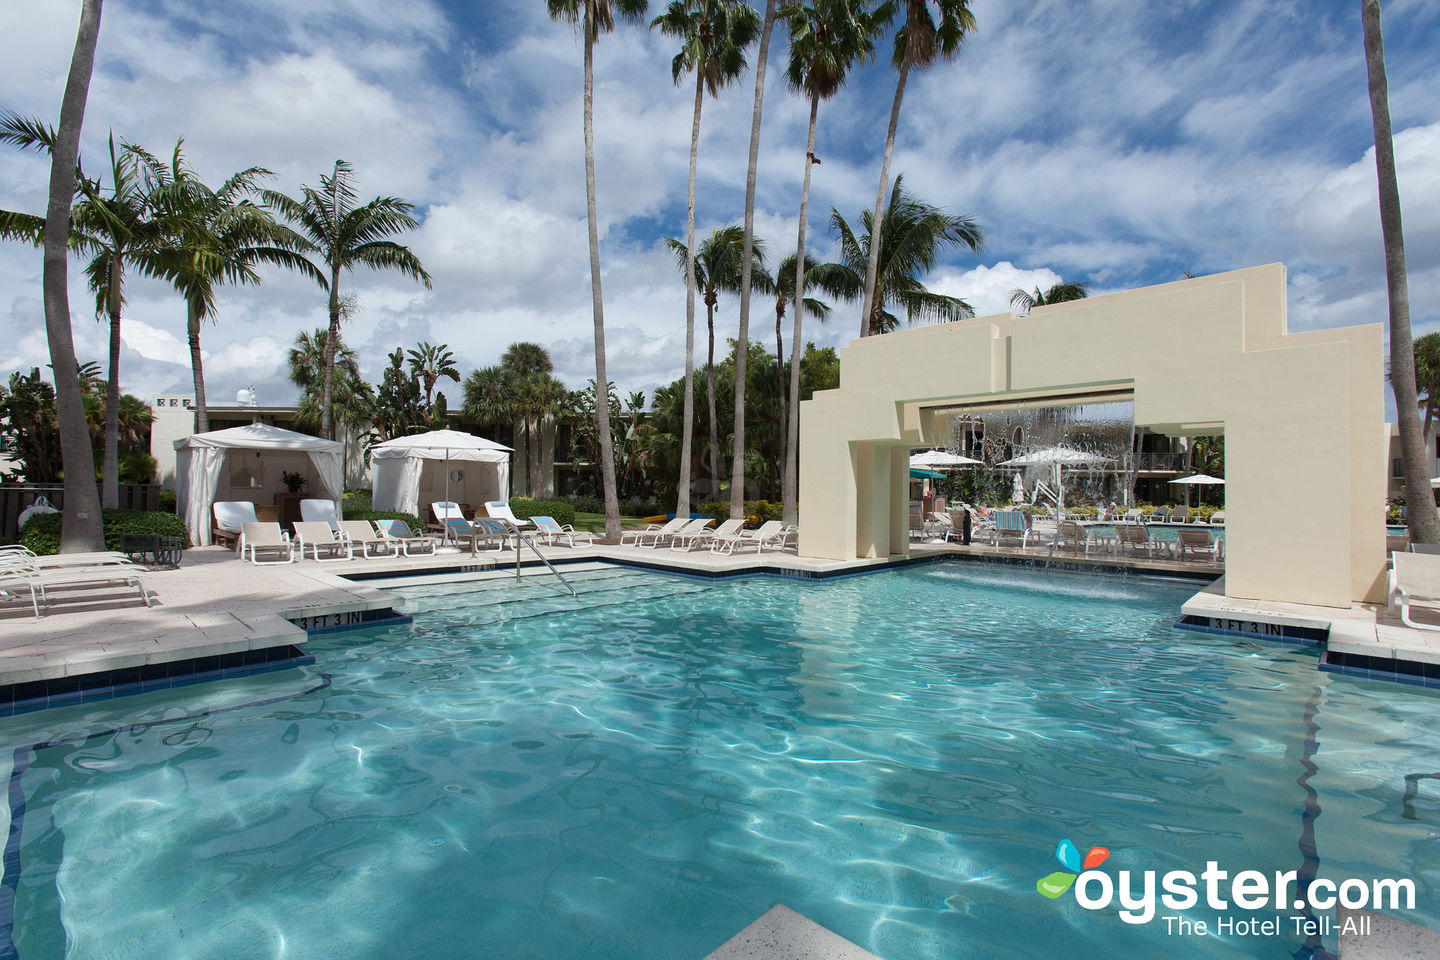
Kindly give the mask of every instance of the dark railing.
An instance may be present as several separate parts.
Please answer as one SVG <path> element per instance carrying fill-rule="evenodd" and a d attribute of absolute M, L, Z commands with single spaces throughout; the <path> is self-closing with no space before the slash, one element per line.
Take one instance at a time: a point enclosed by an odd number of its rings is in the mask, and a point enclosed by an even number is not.
<path fill-rule="evenodd" d="M 1174 453 L 1168 452 L 1142 452 L 1136 455 L 1136 467 L 1142 471 L 1172 471 L 1179 472 L 1185 469 L 1187 454 L 1183 452 Z"/>
<path fill-rule="evenodd" d="M 18 537 L 18 516 L 43 495 L 52 506 L 63 510 L 64 486 L 59 484 L 0 484 L 0 542 L 14 542 Z M 160 484 L 119 484 L 119 508 L 154 511 L 159 507 Z"/>

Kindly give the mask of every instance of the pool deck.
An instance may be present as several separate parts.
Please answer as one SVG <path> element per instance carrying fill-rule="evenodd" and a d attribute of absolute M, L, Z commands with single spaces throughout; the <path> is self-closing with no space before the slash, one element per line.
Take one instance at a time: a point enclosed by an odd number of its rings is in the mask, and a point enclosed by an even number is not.
<path fill-rule="evenodd" d="M 391 608 L 398 600 L 383 589 L 388 583 L 417 582 L 418 577 L 461 579 L 514 572 L 515 550 L 450 550 L 431 556 L 359 559 L 257 566 L 238 560 L 229 548 L 207 547 L 186 550 L 182 568 L 142 571 L 153 606 L 142 606 L 134 591 L 92 590 L 79 599 L 54 604 L 37 620 L 26 603 L 0 606 L 0 687 L 304 644 L 306 627 Z M 1419 676 L 1432 664 L 1440 686 L 1440 633 L 1411 629 L 1372 605 L 1357 604 L 1348 610 L 1226 598 L 1216 580 L 1185 603 L 1182 614 L 1201 617 L 1240 618 L 1329 630 L 1331 651 L 1383 661 L 1420 664 L 1412 672 Z M 901 558 L 837 561 L 797 557 L 794 551 L 717 555 L 705 550 L 689 551 L 599 545 L 543 548 L 563 573 L 567 562 L 606 561 L 715 577 L 762 572 L 801 577 L 835 576 L 891 565 Z M 1198 584 L 1223 575 L 1223 567 L 1212 562 L 1155 557 L 1050 553 L 1048 546 L 1020 548 L 916 542 L 911 545 L 912 561 L 947 556 L 962 560 L 1195 579 Z M 527 549 L 524 576 L 548 576 Z"/>

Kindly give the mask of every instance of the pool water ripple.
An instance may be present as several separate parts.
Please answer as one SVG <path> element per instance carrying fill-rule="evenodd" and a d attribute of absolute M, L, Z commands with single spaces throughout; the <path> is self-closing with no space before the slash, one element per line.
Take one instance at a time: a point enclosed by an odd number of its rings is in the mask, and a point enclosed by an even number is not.
<path fill-rule="evenodd" d="M 888 959 L 1195 954 L 1154 925 L 1136 926 L 1035 893 L 1060 838 L 1111 848 L 1113 869 L 1194 869 L 1215 858 L 1233 869 L 1299 868 L 1306 703 L 1315 703 L 1315 840 L 1322 877 L 1414 876 L 1422 921 L 1440 926 L 1440 784 L 1422 789 L 1402 816 L 1405 775 L 1439 769 L 1437 694 L 1318 673 L 1313 650 L 1180 632 L 1170 626 L 1190 588 L 1149 582 L 933 564 L 819 584 L 764 578 L 707 583 L 646 572 L 576 571 L 577 601 L 531 581 L 433 585 L 399 590 L 415 623 L 318 637 L 309 645 L 332 686 L 304 697 L 173 726 L 140 727 L 37 751 L 22 779 L 27 798 L 14 936 L 20 957 L 537 957 L 574 959 L 701 957 L 778 900 Z M 1205 957 L 1290 957 L 1301 942 L 1207 938 Z M 139 713 L 168 709 L 167 693 L 133 699 Z M 82 728 L 91 714 L 77 708 L 54 722 Z"/>

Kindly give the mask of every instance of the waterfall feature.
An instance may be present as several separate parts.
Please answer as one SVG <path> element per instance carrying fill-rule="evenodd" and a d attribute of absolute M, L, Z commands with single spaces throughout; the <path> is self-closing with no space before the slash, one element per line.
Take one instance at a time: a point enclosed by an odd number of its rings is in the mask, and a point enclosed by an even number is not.
<path fill-rule="evenodd" d="M 983 462 L 983 466 L 972 468 L 967 491 L 964 477 L 959 481 L 967 498 L 997 506 L 1009 502 L 1046 503 L 1062 514 L 1066 506 L 1115 504 L 1128 509 L 1136 473 L 1134 405 L 1132 400 L 1069 404 L 960 408 L 954 416 L 949 450 Z"/>

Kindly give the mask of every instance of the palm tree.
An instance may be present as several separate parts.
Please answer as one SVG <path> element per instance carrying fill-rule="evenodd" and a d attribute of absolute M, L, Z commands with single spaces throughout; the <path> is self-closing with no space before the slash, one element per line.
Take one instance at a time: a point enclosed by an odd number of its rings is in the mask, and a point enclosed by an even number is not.
<path fill-rule="evenodd" d="M 546 0 L 550 18 L 573 24 L 580 23 L 583 37 L 583 125 L 587 203 L 587 218 L 590 259 L 596 371 L 596 383 L 607 384 L 604 335 L 603 298 L 601 282 L 595 178 L 593 123 L 594 78 L 593 61 L 594 46 L 600 35 L 614 30 L 614 14 L 617 9 L 625 19 L 635 22 L 643 18 L 647 8 L 647 0 Z M 620 526 L 609 407 L 600 402 L 596 407 L 607 540 L 619 540 Z"/>
<path fill-rule="evenodd" d="M 788 421 L 790 413 L 786 398 L 790 378 L 783 350 L 782 324 L 789 307 L 796 302 L 796 283 L 806 277 L 822 292 L 829 296 L 844 299 L 854 299 L 860 291 L 852 273 L 841 264 L 820 264 L 812 257 L 807 255 L 803 271 L 797 269 L 797 256 L 791 253 L 781 261 L 774 277 L 764 276 L 764 291 L 775 296 L 777 364 L 779 375 L 778 405 L 780 417 L 778 434 L 783 463 L 785 445 L 788 439 Z M 814 297 L 804 297 L 804 313 L 821 322 L 827 319 L 831 311 L 829 304 Z M 792 345 L 792 362 L 796 359 Z"/>
<path fill-rule="evenodd" d="M 303 239 L 287 228 L 276 223 L 268 211 L 248 199 L 260 191 L 259 183 L 274 175 L 264 168 L 253 167 L 237 172 L 214 190 L 203 183 L 184 159 L 182 139 L 176 144 L 168 165 L 137 146 L 126 145 L 139 161 L 148 194 L 168 228 L 165 246 L 139 265 L 145 273 L 169 280 L 185 300 L 198 433 L 209 429 L 200 334 L 202 322 L 218 315 L 218 288 L 228 283 L 258 285 L 261 279 L 256 267 L 263 263 L 297 270 L 324 284 L 325 278 L 299 251 L 308 247 Z"/>
<path fill-rule="evenodd" d="M 1427 438 L 1432 435 L 1432 426 L 1440 410 L 1440 332 L 1433 332 L 1414 339 L 1413 350 L 1416 375 L 1417 397 L 1423 394 L 1423 398 L 1417 399 L 1417 405 L 1424 408 L 1423 431 Z"/>
<path fill-rule="evenodd" d="M 78 379 L 70 372 L 78 370 L 70 321 L 67 280 L 67 245 L 80 137 L 99 30 L 102 0 L 84 0 L 68 77 L 63 94 L 58 128 L 52 157 L 44 237 L 43 274 L 42 282 L 48 344 L 54 375 L 63 466 L 65 506 L 62 519 L 61 552 L 102 550 L 103 530 L 98 492 L 93 480 L 93 454 Z"/>
<path fill-rule="evenodd" d="M 1037 285 L 1032 293 L 1019 288 L 1013 289 L 1010 302 L 1013 312 L 1027 314 L 1036 307 L 1088 298 L 1087 282 L 1069 282 L 1059 281 L 1043 291 Z"/>
<path fill-rule="evenodd" d="M 834 97 L 844 85 L 852 65 L 873 58 L 876 20 L 849 0 L 815 0 L 810 6 L 795 2 L 780 10 L 788 21 L 791 43 L 786 78 L 791 90 L 808 96 L 810 107 L 801 196 L 794 283 L 791 287 L 792 297 L 804 298 L 805 274 L 812 262 L 806 252 L 809 190 L 813 165 L 819 162 L 814 153 L 819 102 Z M 788 406 L 790 421 L 784 429 L 785 462 L 782 475 L 782 518 L 788 523 L 798 522 L 797 496 L 798 476 L 798 414 L 803 311 L 795 310 L 787 404 L 782 404 L 782 421 Z M 786 272 L 783 262 L 779 272 Z"/>
<path fill-rule="evenodd" d="M 268 189 L 263 193 L 264 202 L 298 230 L 322 260 L 324 271 L 311 264 L 317 274 L 327 275 L 330 298 L 329 343 L 338 343 L 341 319 L 340 272 L 362 264 L 375 269 L 394 269 L 432 289 L 431 279 L 417 256 L 407 247 L 388 238 L 420 226 L 411 214 L 414 205 L 398 198 L 377 196 L 366 204 L 356 206 L 356 194 L 352 185 L 353 167 L 341 159 L 336 161 L 330 176 L 322 175 L 320 189 L 302 185 L 300 200 Z M 321 434 L 332 439 L 332 415 L 334 360 L 333 351 L 326 356 Z"/>
<path fill-rule="evenodd" d="M 544 348 L 532 342 L 517 342 L 510 345 L 501 358 L 501 367 L 508 375 L 505 389 L 509 396 L 507 405 L 512 418 L 519 421 L 525 430 L 527 457 L 527 489 L 533 495 L 541 490 L 538 478 L 541 462 L 539 447 L 543 420 L 554 415 L 568 393 L 563 384 L 553 376 L 553 362 Z M 533 467 L 530 462 L 532 452 L 534 457 Z"/>
<path fill-rule="evenodd" d="M 1401 211 L 1395 165 L 1379 0 L 1360 0 L 1371 109 L 1375 141 L 1380 214 L 1384 242 L 1388 293 L 1392 386 L 1395 396 L 1404 470 L 1404 484 L 1411 541 L 1427 543 L 1440 543 L 1440 523 L 1429 481 L 1428 460 L 1418 415 L 1413 337 L 1411 325 Z"/>
<path fill-rule="evenodd" d="M 934 0 L 940 16 L 938 26 L 932 17 L 929 0 L 904 0 L 905 22 L 896 33 L 892 62 L 899 72 L 888 126 L 873 220 L 883 222 L 885 190 L 887 184 L 902 101 L 909 73 L 913 69 L 924 69 L 933 64 L 937 56 L 950 60 L 958 50 L 968 33 L 974 32 L 975 22 L 968 0 Z M 874 323 L 880 252 L 878 248 L 871 251 L 866 270 L 860 336 L 864 337 L 876 332 Z M 896 10 L 895 4 L 885 3 L 884 12 L 889 14 Z"/>
<path fill-rule="evenodd" d="M 443 377 L 459 383 L 461 379 L 454 357 L 447 344 L 433 345 L 427 342 L 421 342 L 418 347 L 407 351 L 408 359 L 412 370 L 424 386 L 427 410 L 434 407 L 434 389 L 438 380 Z"/>
<path fill-rule="evenodd" d="M 679 267 L 688 271 L 693 267 L 695 282 L 707 309 L 708 352 L 706 369 L 709 435 L 708 461 L 714 486 L 710 492 L 713 497 L 719 497 L 720 455 L 716 409 L 714 370 L 715 335 L 714 316 L 720 292 L 738 293 L 741 289 L 742 271 L 740 266 L 743 249 L 743 231 L 739 225 L 713 230 L 711 236 L 702 241 L 693 259 L 689 254 L 689 248 L 677 239 L 667 237 L 666 244 L 675 256 Z M 752 251 L 752 258 L 757 260 L 763 273 L 764 243 L 760 242 Z"/>
<path fill-rule="evenodd" d="M 742 519 L 743 513 L 745 464 L 745 401 L 749 347 L 748 328 L 752 277 L 757 258 L 752 255 L 755 243 L 754 230 L 754 207 L 768 49 L 776 15 L 777 0 L 767 0 L 756 62 L 754 102 L 748 161 L 741 270 L 740 311 L 737 338 L 734 427 L 733 431 L 730 506 L 730 519 Z"/>
<path fill-rule="evenodd" d="M 903 177 L 897 176 L 879 231 L 880 243 L 872 245 L 873 218 L 869 210 L 862 212 L 864 233 L 857 236 L 848 222 L 832 207 L 831 230 L 840 240 L 842 262 L 857 277 L 862 277 L 871 264 L 878 264 L 868 330 L 870 334 L 886 332 L 897 327 L 900 320 L 886 309 L 891 302 L 904 310 L 909 323 L 959 320 L 973 315 L 970 305 L 961 299 L 928 291 L 923 284 L 923 276 L 933 269 L 943 248 L 966 246 L 977 253 L 983 244 L 983 231 L 973 218 L 950 215 L 915 198 L 903 190 Z"/>
<path fill-rule="evenodd" d="M 297 334 L 288 353 L 289 378 L 301 391 L 294 420 L 296 428 L 307 431 L 317 429 L 322 418 L 324 358 L 326 354 L 328 333 L 323 327 Z M 375 396 L 374 389 L 362 376 L 357 353 L 341 340 L 336 351 L 336 377 L 334 385 L 334 414 L 338 424 L 353 427 L 362 426 L 372 419 Z"/>
<path fill-rule="evenodd" d="M 721 89 L 736 80 L 746 64 L 743 52 L 754 40 L 760 25 L 759 19 L 748 5 L 730 0 L 672 0 L 665 14 L 651 22 L 651 28 L 660 27 L 663 34 L 682 38 L 682 49 L 672 60 L 672 76 L 677 86 L 686 73 L 693 70 L 696 76 L 695 100 L 692 123 L 688 188 L 686 250 L 694 250 L 696 173 L 701 115 L 705 89 L 715 98 Z M 693 442 L 693 401 L 692 392 L 696 277 L 693 254 L 687 253 L 686 284 L 685 408 L 677 489 L 677 516 L 688 516 L 690 512 L 690 453 Z"/>

